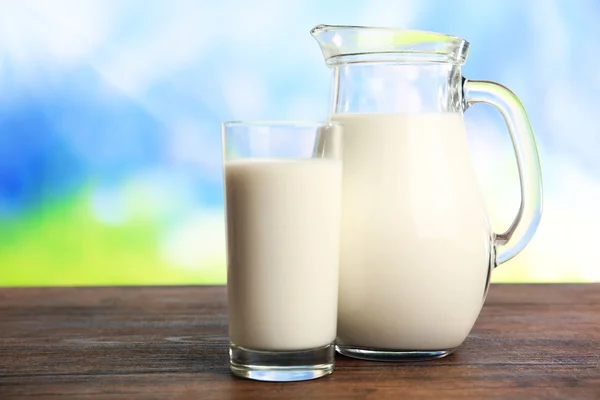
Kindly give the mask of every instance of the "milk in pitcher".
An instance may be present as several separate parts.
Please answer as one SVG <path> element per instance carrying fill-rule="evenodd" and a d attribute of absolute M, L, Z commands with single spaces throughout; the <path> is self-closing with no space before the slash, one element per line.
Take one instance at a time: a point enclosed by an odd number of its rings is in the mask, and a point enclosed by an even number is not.
<path fill-rule="evenodd" d="M 338 328 L 338 345 L 384 349 L 430 350 L 453 349 L 460 345 L 472 327 L 480 311 L 488 281 L 492 238 L 486 211 L 470 161 L 462 114 L 461 113 L 389 114 L 377 113 L 333 114 L 331 118 L 344 126 L 343 181 Z"/>

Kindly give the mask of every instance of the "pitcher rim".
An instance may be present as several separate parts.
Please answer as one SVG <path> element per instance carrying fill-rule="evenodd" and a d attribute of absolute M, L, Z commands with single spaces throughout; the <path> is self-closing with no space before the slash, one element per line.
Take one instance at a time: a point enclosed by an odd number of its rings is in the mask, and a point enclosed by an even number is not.
<path fill-rule="evenodd" d="M 319 43 L 327 64 L 331 66 L 348 62 L 362 62 L 355 56 L 381 54 L 391 55 L 395 54 L 409 56 L 404 58 L 415 60 L 419 54 L 429 56 L 423 61 L 446 62 L 460 65 L 465 63 L 470 44 L 467 40 L 461 37 L 432 31 L 387 27 L 352 25 L 332 25 L 320 24 L 311 29 L 310 33 Z M 332 32 L 339 33 L 339 35 L 325 35 Z M 364 41 L 359 41 L 361 33 L 364 37 Z M 389 57 L 380 61 L 391 61 Z M 349 35 L 354 31 L 357 35 Z"/>
<path fill-rule="evenodd" d="M 459 36 L 448 34 L 446 34 L 434 31 L 414 29 L 402 28 L 386 27 L 378 26 L 356 25 L 335 25 L 319 24 L 311 29 L 310 33 L 314 36 L 316 32 L 317 33 L 322 31 L 354 29 L 373 30 L 389 31 L 402 32 L 425 33 L 435 35 L 442 37 L 446 37 L 465 42 L 470 44 L 467 40 Z"/>

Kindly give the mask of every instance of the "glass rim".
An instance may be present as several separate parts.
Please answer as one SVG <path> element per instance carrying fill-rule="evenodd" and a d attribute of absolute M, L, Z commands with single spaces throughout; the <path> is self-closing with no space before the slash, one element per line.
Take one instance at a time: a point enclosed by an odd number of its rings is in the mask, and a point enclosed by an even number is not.
<path fill-rule="evenodd" d="M 342 127 L 341 123 L 336 121 L 308 120 L 234 120 L 222 122 L 223 128 L 241 126 L 249 127 L 292 128 L 298 128 L 321 127 L 329 126 Z"/>

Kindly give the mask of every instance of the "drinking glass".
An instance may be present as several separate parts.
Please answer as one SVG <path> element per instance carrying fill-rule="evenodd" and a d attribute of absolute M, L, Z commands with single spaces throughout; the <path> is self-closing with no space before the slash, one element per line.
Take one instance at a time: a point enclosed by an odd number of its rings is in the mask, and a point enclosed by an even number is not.
<path fill-rule="evenodd" d="M 228 291 L 229 308 L 230 370 L 237 376 L 264 381 L 292 381 L 312 379 L 332 373 L 334 366 L 334 341 L 336 336 L 342 164 L 341 159 L 341 126 L 333 122 L 225 122 L 223 126 L 223 151 L 227 232 Z"/>

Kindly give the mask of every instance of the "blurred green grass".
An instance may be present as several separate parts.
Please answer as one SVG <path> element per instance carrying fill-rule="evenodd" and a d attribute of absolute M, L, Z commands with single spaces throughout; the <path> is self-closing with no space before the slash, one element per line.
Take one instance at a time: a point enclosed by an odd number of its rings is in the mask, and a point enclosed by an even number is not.
<path fill-rule="evenodd" d="M 87 196 L 83 195 L 70 201 L 63 199 L 59 202 L 47 203 L 37 210 L 27 213 L 25 217 L 12 222 L 3 221 L 0 225 L 0 286 L 141 285 L 223 284 L 226 280 L 226 270 L 224 256 L 213 260 L 205 260 L 193 269 L 184 269 L 168 264 L 161 259 L 159 252 L 159 231 L 156 223 L 140 220 L 118 226 L 106 226 L 93 219 L 89 209 Z"/>

